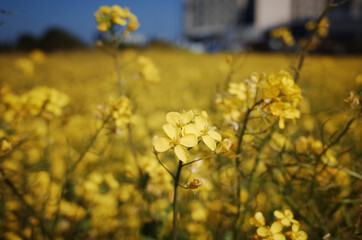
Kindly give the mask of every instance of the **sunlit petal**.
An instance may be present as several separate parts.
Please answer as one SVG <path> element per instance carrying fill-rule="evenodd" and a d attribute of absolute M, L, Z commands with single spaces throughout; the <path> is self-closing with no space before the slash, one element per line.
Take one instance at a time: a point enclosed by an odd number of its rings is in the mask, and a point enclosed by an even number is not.
<path fill-rule="evenodd" d="M 219 142 L 222 140 L 222 137 L 218 132 L 214 131 L 208 131 L 208 135 L 215 140 Z"/>
<path fill-rule="evenodd" d="M 208 127 L 208 123 L 206 119 L 200 116 L 196 116 L 195 119 L 195 123 L 200 130 L 203 130 L 207 125 Z"/>
<path fill-rule="evenodd" d="M 189 158 L 189 153 L 186 148 L 180 145 L 176 145 L 178 146 L 175 146 L 174 151 L 178 159 L 179 159 L 184 162 L 187 162 Z"/>
<path fill-rule="evenodd" d="M 166 117 L 166 121 L 169 123 L 171 123 L 175 125 L 179 124 L 180 120 L 180 113 L 176 112 L 170 112 L 168 113 L 167 113 Z"/>
<path fill-rule="evenodd" d="M 270 231 L 265 227 L 259 227 L 257 230 L 257 235 L 261 237 L 265 237 L 268 236 Z"/>
<path fill-rule="evenodd" d="M 255 212 L 255 220 L 262 226 L 266 225 L 265 224 L 265 219 L 262 213 L 261 212 L 257 212 L 256 214 Z"/>
<path fill-rule="evenodd" d="M 194 116 L 194 112 L 191 110 L 189 111 L 188 111 L 184 113 L 181 114 L 181 117 L 183 124 L 186 124 L 190 122 Z"/>
<path fill-rule="evenodd" d="M 285 236 L 282 234 L 274 234 L 273 237 L 274 240 L 286 240 Z"/>
<path fill-rule="evenodd" d="M 283 213 L 280 211 L 276 210 L 275 212 L 274 210 L 274 216 L 279 219 L 283 219 L 285 217 Z"/>
<path fill-rule="evenodd" d="M 274 222 L 271 226 L 270 231 L 275 234 L 278 233 L 280 233 L 282 231 L 283 227 L 281 223 L 279 222 Z"/>
<path fill-rule="evenodd" d="M 162 137 L 157 139 L 154 142 L 154 147 L 157 152 L 164 152 L 170 149 L 171 147 L 171 141 L 169 139 Z"/>
<path fill-rule="evenodd" d="M 197 138 L 196 136 L 192 134 L 187 134 L 189 135 L 186 135 L 181 138 L 180 139 L 179 143 L 184 146 L 187 147 L 195 147 L 197 144 L 198 143 Z"/>
<path fill-rule="evenodd" d="M 203 136 L 202 135 L 202 139 L 205 144 L 210 148 L 210 150 L 214 151 L 216 148 L 216 143 L 214 139 L 207 135 Z"/>
<path fill-rule="evenodd" d="M 184 130 L 184 133 L 187 134 L 192 134 L 196 136 L 197 137 L 198 137 L 202 134 L 201 133 L 197 126 L 195 126 L 197 125 L 192 123 L 187 125 L 186 125 L 183 130 Z"/>
<path fill-rule="evenodd" d="M 170 123 L 166 123 L 168 124 L 163 125 L 163 129 L 169 138 L 174 139 L 176 139 L 178 137 L 179 133 L 179 129 L 174 125 Z"/>

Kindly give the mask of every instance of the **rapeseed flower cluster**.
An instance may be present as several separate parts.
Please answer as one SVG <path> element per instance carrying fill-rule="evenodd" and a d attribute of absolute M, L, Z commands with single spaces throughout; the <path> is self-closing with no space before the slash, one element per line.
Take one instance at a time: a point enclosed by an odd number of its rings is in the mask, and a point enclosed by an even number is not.
<path fill-rule="evenodd" d="M 3 94 L 1 98 L 5 106 L 4 110 L 4 121 L 10 122 L 14 120 L 16 116 L 24 115 L 28 113 L 33 116 L 40 115 L 47 120 L 63 115 L 64 109 L 70 102 L 70 98 L 65 94 L 61 92 L 56 89 L 43 86 L 39 86 L 41 87 L 36 87 L 25 93 L 21 95 L 16 95 L 11 92 L 10 89 L 3 88 Z"/>
<path fill-rule="evenodd" d="M 191 110 L 183 113 L 175 112 L 171 112 L 167 113 L 166 118 L 167 123 L 163 125 L 163 129 L 167 137 L 156 137 L 153 144 L 154 148 L 156 152 L 165 152 L 171 149 L 173 149 L 177 158 L 184 162 L 188 162 L 189 158 L 189 149 L 196 147 L 200 141 L 204 142 L 207 147 L 212 151 L 215 151 L 218 142 L 222 141 L 222 138 L 210 121 L 206 112 L 204 110 L 200 115 L 193 113 L 195 112 Z"/>
<path fill-rule="evenodd" d="M 143 79 L 147 82 L 152 83 L 159 83 L 160 81 L 160 75 L 159 70 L 151 59 L 145 56 L 139 56 L 137 60 L 140 66 L 140 74 L 142 78 Z"/>
<path fill-rule="evenodd" d="M 324 38 L 328 36 L 328 31 L 330 24 L 329 19 L 325 17 L 319 22 L 318 26 L 317 23 L 314 21 L 310 21 L 306 23 L 305 27 L 308 31 L 312 31 L 316 30 L 317 34 L 320 38 Z"/>
<path fill-rule="evenodd" d="M 133 14 L 132 14 L 128 8 L 123 8 L 119 6 L 115 5 L 111 7 L 107 6 L 103 6 L 99 8 L 99 9 L 94 15 L 98 24 L 98 25 L 97 29 L 102 32 L 107 32 L 114 29 L 117 26 L 126 26 L 125 33 L 128 33 L 137 30 L 139 27 L 139 25 L 137 17 Z"/>
<path fill-rule="evenodd" d="M 97 111 L 97 117 L 104 122 L 108 123 L 113 132 L 119 135 L 124 130 L 130 125 L 135 124 L 135 117 L 132 112 L 132 105 L 130 100 L 126 96 L 122 96 L 115 100 L 111 100 L 108 105 L 99 105 Z"/>
<path fill-rule="evenodd" d="M 271 31 L 270 34 L 271 37 L 274 38 L 281 39 L 286 46 L 293 46 L 295 43 L 294 37 L 293 36 L 289 29 L 282 27 L 284 28 L 279 28 Z"/>
<path fill-rule="evenodd" d="M 295 220 L 292 212 L 288 209 L 283 212 L 277 210 L 273 212 L 276 219 L 270 226 L 266 225 L 265 218 L 261 212 L 257 212 L 253 217 L 249 219 L 250 224 L 256 227 L 258 227 L 256 232 L 255 239 L 270 240 L 286 240 L 288 236 L 288 238 L 292 240 L 308 240 L 308 235 L 303 231 L 299 231 L 300 225 L 299 221 Z M 284 229 L 288 227 L 290 229 Z"/>
<path fill-rule="evenodd" d="M 272 73 L 268 75 L 264 73 L 258 74 L 259 73 L 252 74 L 250 78 L 238 83 L 233 82 L 229 84 L 228 94 L 225 98 L 219 95 L 216 101 L 216 107 L 220 109 L 223 112 L 225 119 L 229 119 L 238 123 L 245 113 L 246 111 L 250 111 L 256 109 L 265 117 L 268 116 L 272 116 L 279 119 L 279 126 L 282 130 L 285 126 L 285 120 L 288 119 L 294 120 L 300 117 L 300 110 L 297 109 L 302 99 L 301 90 L 294 82 L 294 80 L 291 74 L 285 71 L 281 71 L 278 73 Z"/>

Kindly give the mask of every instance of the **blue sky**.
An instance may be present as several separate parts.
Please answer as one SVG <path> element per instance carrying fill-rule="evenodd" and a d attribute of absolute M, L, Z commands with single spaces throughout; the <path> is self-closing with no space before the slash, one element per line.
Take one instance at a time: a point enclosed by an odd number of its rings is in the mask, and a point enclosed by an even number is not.
<path fill-rule="evenodd" d="M 6 21 L 0 28 L 0 42 L 10 42 L 15 40 L 22 33 L 29 33 L 37 37 L 41 36 L 47 28 L 54 26 L 64 28 L 85 42 L 89 43 L 93 40 L 96 33 L 96 25 L 93 14 L 102 5 L 107 5 L 111 6 L 115 4 L 119 5 L 123 7 L 127 6 L 138 18 L 141 26 L 137 32 L 145 35 L 151 38 L 160 38 L 171 41 L 174 41 L 182 36 L 182 0 L 122 0 L 114 1 L 86 0 L 3 0 L 0 3 L 0 9 L 15 12 L 17 15 L 8 15 L 0 14 L 0 21 Z"/>

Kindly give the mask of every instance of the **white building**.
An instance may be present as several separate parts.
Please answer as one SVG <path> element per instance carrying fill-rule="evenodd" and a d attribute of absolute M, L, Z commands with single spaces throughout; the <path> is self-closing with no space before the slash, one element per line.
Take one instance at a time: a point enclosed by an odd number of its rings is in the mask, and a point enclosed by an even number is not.
<path fill-rule="evenodd" d="M 327 4 L 328 0 L 184 0 L 184 31 L 185 37 L 192 41 L 215 42 L 228 42 L 228 44 L 233 41 L 242 42 L 248 42 L 262 39 L 265 32 L 273 28 L 281 26 L 287 26 L 291 24 L 317 18 L 322 12 Z M 362 11 L 362 0 L 352 0 L 341 7 L 335 8 L 336 12 L 343 12 L 335 15 L 343 15 L 345 19 L 346 16 L 361 19 Z"/>

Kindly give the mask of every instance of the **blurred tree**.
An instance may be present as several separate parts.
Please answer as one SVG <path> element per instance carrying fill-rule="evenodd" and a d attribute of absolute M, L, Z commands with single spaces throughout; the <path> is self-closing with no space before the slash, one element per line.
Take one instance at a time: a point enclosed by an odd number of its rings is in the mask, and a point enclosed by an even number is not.
<path fill-rule="evenodd" d="M 70 33 L 64 30 L 57 28 L 49 28 L 39 42 L 39 47 L 44 50 L 46 51 L 63 50 L 72 50 L 82 48 L 85 46 L 79 39 Z"/>
<path fill-rule="evenodd" d="M 17 41 L 16 48 L 23 51 L 30 51 L 39 47 L 39 45 L 38 41 L 33 35 L 29 34 L 23 34 L 21 35 L 20 35 Z"/>

